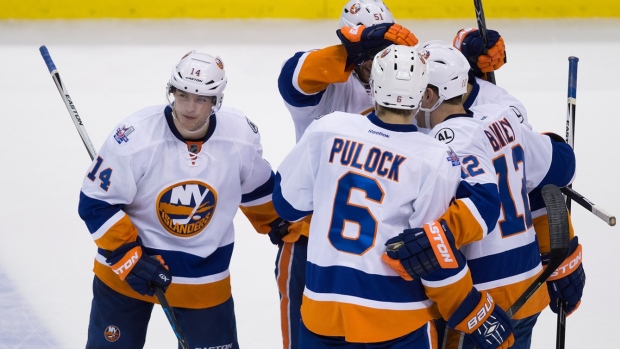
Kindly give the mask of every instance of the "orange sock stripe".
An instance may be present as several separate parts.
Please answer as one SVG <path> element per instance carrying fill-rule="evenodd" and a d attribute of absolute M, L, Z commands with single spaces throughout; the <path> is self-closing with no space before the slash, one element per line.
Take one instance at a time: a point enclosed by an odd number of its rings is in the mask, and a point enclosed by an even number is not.
<path fill-rule="evenodd" d="M 290 315 L 289 311 L 290 303 L 288 286 L 290 278 L 290 271 L 293 252 L 294 247 L 293 243 L 287 243 L 285 242 L 282 249 L 278 263 L 278 269 L 277 284 L 281 296 L 280 305 L 281 327 L 283 342 L 283 348 L 289 349 L 291 340 L 290 329 Z"/>

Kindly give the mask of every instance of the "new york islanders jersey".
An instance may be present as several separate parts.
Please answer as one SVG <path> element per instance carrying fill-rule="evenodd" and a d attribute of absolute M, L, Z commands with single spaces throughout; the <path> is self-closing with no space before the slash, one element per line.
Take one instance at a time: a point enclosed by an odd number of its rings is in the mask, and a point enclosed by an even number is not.
<path fill-rule="evenodd" d="M 353 73 L 353 67 L 346 67 L 347 54 L 343 45 L 336 45 L 321 49 L 305 52 L 298 52 L 284 63 L 278 81 L 279 91 L 294 122 L 297 141 L 305 130 L 315 118 L 337 111 L 366 115 L 374 109 L 374 105 L 364 86 Z"/>
<path fill-rule="evenodd" d="M 563 171 L 567 166 L 574 165 L 574 157 L 567 145 L 553 142 L 546 136 L 530 130 L 526 125 L 522 125 L 510 108 L 494 104 L 474 106 L 467 114 L 450 116 L 431 130 L 430 135 L 452 147 L 462 163 L 465 180 L 476 182 L 477 178 L 490 172 L 496 180 L 501 200 L 501 212 L 495 228 L 481 240 L 464 242 L 460 249 L 468 260 L 475 286 L 480 290 L 487 290 L 503 309 L 508 309 L 542 271 L 539 251 L 528 201 L 528 192 L 549 182 L 568 184 L 572 179 L 574 171 Z M 549 303 L 548 294 L 543 286 L 515 316 L 518 320 L 543 310 Z M 491 160 L 491 167 L 485 166 L 486 159 Z M 457 244 L 464 241 L 457 238 Z"/>
<path fill-rule="evenodd" d="M 124 244 L 136 240 L 136 235 L 140 235 L 146 255 L 161 255 L 172 273 L 172 283 L 167 291 L 168 302 L 173 306 L 188 308 L 204 308 L 222 303 L 231 296 L 229 266 L 234 244 L 233 219 L 240 205 L 250 211 L 255 210 L 258 217 L 263 213 L 264 222 L 252 222 L 259 231 L 268 233 L 267 224 L 277 218 L 271 202 L 274 175 L 269 164 L 263 158 L 258 129 L 240 111 L 225 107 L 210 117 L 207 134 L 202 140 L 190 142 L 183 140 L 174 125 L 170 106 L 153 106 L 139 111 L 122 121 L 106 140 L 84 179 L 79 202 L 79 212 L 99 249 L 95 259 L 94 271 L 101 280 L 116 291 L 131 297 L 156 302 L 154 297 L 140 296 L 115 274 L 106 262 L 106 254 Z"/>
<path fill-rule="evenodd" d="M 419 132 L 414 125 L 384 124 L 373 112 L 367 116 L 340 112 L 335 112 L 313 122 L 278 169 L 273 197 L 275 207 L 282 218 L 294 221 L 311 214 L 306 271 L 306 284 L 301 312 L 305 326 L 313 332 L 324 336 L 344 336 L 348 342 L 379 342 L 403 336 L 439 316 L 437 308 L 447 319 L 471 289 L 472 282 L 466 265 L 437 274 L 427 280 L 405 281 L 381 260 L 385 241 L 407 228 L 418 227 L 437 218 L 457 205 L 449 204 L 456 195 L 484 197 L 476 192 L 483 186 L 475 188 L 461 181 L 461 167 L 458 157 L 446 146 Z M 498 210 L 491 207 L 499 202 L 498 197 L 487 209 L 473 214 L 465 203 L 457 207 L 463 215 L 469 214 L 456 224 L 465 222 L 476 232 L 487 231 L 485 219 L 497 220 Z"/>
<path fill-rule="evenodd" d="M 521 102 L 501 87 L 480 78 L 476 77 L 470 72 L 468 83 L 472 86 L 471 92 L 464 103 L 465 110 L 475 106 L 487 104 L 497 104 L 509 107 L 514 113 L 522 124 L 532 130 L 532 126 L 529 124 L 527 111 Z"/>

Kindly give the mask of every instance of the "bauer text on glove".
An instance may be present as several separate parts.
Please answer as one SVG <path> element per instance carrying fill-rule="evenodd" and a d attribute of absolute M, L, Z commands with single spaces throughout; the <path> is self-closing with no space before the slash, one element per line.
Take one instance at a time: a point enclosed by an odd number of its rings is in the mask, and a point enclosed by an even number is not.
<path fill-rule="evenodd" d="M 448 320 L 447 326 L 452 329 L 465 333 L 476 345 L 477 349 L 492 349 L 499 348 L 504 349 L 510 347 L 514 342 L 513 327 L 512 329 L 511 321 L 503 309 L 496 305 L 491 295 L 485 291 L 480 292 L 473 287 L 471 291 L 454 313 Z"/>

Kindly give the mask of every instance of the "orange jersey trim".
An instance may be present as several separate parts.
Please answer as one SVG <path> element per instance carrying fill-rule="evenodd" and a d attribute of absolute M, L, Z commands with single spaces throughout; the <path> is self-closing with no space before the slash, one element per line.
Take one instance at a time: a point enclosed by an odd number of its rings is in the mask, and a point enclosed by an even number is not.
<path fill-rule="evenodd" d="M 512 306 L 517 299 L 534 281 L 542 272 L 542 269 L 539 273 L 527 279 L 514 284 L 499 287 L 486 290 L 489 294 L 491 294 L 497 305 L 506 311 Z M 548 305 L 550 301 L 549 295 L 548 295 L 546 283 L 543 283 L 542 285 L 513 317 L 513 319 L 522 319 L 543 311 Z"/>
<path fill-rule="evenodd" d="M 426 295 L 436 303 L 437 309 L 444 319 L 449 319 L 473 288 L 473 283 L 471 277 L 471 271 L 467 269 L 466 274 L 458 280 L 444 286 L 432 287 L 427 283 L 423 282 Z"/>
<path fill-rule="evenodd" d="M 444 219 L 454 236 L 456 248 L 460 248 L 462 245 L 481 240 L 484 236 L 484 232 L 478 221 L 467 206 L 460 200 L 455 200 L 449 207 L 448 209 L 438 220 Z M 462 233 L 467 231 L 467 234 Z"/>
<path fill-rule="evenodd" d="M 124 216 L 105 232 L 99 239 L 95 240 L 96 245 L 100 248 L 107 250 L 112 251 L 127 243 L 136 241 L 138 234 L 137 228 L 135 226 L 131 221 L 128 214 L 124 214 Z"/>
<path fill-rule="evenodd" d="M 331 84 L 336 83 L 343 83 L 347 81 L 353 70 L 353 65 L 346 67 L 347 52 L 343 45 L 335 45 L 318 50 L 312 51 L 306 56 L 299 73 L 297 84 L 302 91 L 307 94 L 314 94 L 324 90 Z"/>
<path fill-rule="evenodd" d="M 544 215 L 533 219 L 533 223 L 534 227 L 537 237 L 541 254 L 545 254 L 550 252 L 550 248 L 549 225 L 548 217 L 545 213 Z M 574 231 L 570 214 L 568 215 L 569 225 L 570 239 L 574 238 Z"/>
<path fill-rule="evenodd" d="M 434 318 L 432 310 L 428 308 L 416 310 L 394 310 L 378 309 L 345 303 L 326 301 L 316 301 L 309 298 L 304 295 L 301 308 L 302 318 L 305 326 L 314 333 L 325 336 L 336 336 L 345 337 L 346 342 L 363 343 L 370 343 L 381 342 L 401 337 L 418 329 Z"/>
<path fill-rule="evenodd" d="M 242 212 L 248 219 L 253 226 L 256 231 L 262 234 L 267 234 L 272 230 L 269 224 L 276 220 L 279 217 L 273 205 L 273 201 L 269 201 L 260 205 L 252 206 L 241 206 L 239 207 Z"/>
<path fill-rule="evenodd" d="M 223 303 L 231 297 L 230 277 L 229 276 L 224 279 L 219 281 L 207 284 L 178 284 L 172 283 L 168 288 L 165 294 L 169 304 L 173 307 L 177 307 L 193 309 L 200 309 L 212 307 Z M 113 271 L 110 267 L 95 261 L 93 270 L 98 278 L 102 280 L 107 286 L 120 293 L 128 297 L 154 303 L 159 303 L 156 297 L 152 296 L 143 296 L 133 290 L 127 282 L 121 280 Z"/>

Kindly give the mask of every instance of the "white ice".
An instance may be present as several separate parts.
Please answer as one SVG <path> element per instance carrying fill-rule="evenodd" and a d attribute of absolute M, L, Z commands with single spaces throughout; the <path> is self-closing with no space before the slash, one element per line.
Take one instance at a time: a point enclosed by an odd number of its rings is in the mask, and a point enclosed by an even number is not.
<path fill-rule="evenodd" d="M 77 212 L 79 189 L 90 160 L 37 48 L 46 44 L 91 138 L 97 149 L 118 121 L 144 106 L 165 103 L 164 90 L 171 69 L 185 52 L 194 49 L 218 55 L 225 61 L 228 80 L 224 103 L 244 111 L 261 129 L 265 157 L 276 167 L 294 143 L 293 124 L 279 96 L 276 83 L 281 63 L 295 52 L 336 44 L 337 19 L 326 21 L 80 21 L 0 22 L 0 98 L 2 109 L 0 147 L 2 209 L 0 229 L 0 348 L 79 348 L 85 345 L 91 298 L 92 267 L 95 246 Z M 620 120 L 614 99 L 620 98 L 620 20 L 568 20 L 564 21 L 502 20 L 487 18 L 489 27 L 500 31 L 507 43 L 508 63 L 496 73 L 498 83 L 523 101 L 535 129 L 563 134 L 566 116 L 568 56 L 579 56 L 575 147 L 578 158 L 578 175 L 573 188 L 612 214 L 620 214 L 619 174 Z M 580 309 L 567 320 L 566 348 L 616 348 L 617 317 L 620 312 L 620 274 L 617 261 L 620 249 L 620 231 L 573 203 L 573 223 L 583 245 L 587 285 Z M 254 233 L 244 216 L 236 216 L 237 240 L 231 268 L 240 343 L 243 348 L 273 349 L 280 345 L 278 298 L 273 272 L 277 249 L 264 237 Z M 458 29 L 476 25 L 474 18 L 466 21 L 403 21 L 422 41 L 433 39 L 450 40 Z M 154 309 L 146 348 L 176 348 L 176 340 L 159 306 Z M 552 348 L 555 342 L 555 315 L 546 309 L 535 329 L 532 348 Z"/>

